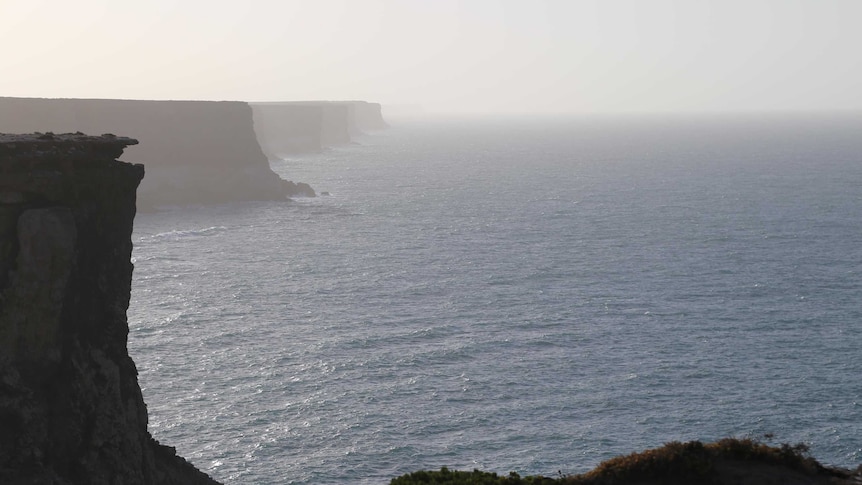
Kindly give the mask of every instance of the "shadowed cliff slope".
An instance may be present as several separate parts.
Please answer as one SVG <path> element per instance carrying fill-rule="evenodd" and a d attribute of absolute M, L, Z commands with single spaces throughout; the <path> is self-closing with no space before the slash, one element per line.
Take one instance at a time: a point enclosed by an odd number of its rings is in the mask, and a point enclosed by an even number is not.
<path fill-rule="evenodd" d="M 212 484 L 217 483 L 176 455 L 174 449 L 157 444 L 147 430 L 147 412 L 137 380 L 137 370 L 127 351 L 128 324 L 126 318 L 132 280 L 131 237 L 135 208 L 135 191 L 144 174 L 144 167 L 116 161 L 125 147 L 137 141 L 113 136 L 47 135 L 0 135 L 0 484 Z"/>
<path fill-rule="evenodd" d="M 271 169 L 257 141 L 253 127 L 252 110 L 247 103 L 239 102 L 16 98 L 0 97 L 0 132 L 45 132 L 126 133 L 141 141 L 140 145 L 129 149 L 124 157 L 130 162 L 145 164 L 148 175 L 141 185 L 137 199 L 142 206 L 189 204 L 243 200 L 280 200 L 292 195 L 314 195 L 310 190 L 282 180 Z"/>

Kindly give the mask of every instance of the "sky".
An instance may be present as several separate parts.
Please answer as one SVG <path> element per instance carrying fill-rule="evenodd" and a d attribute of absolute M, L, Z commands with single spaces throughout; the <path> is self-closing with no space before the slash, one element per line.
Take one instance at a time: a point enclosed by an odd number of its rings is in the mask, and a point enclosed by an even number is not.
<path fill-rule="evenodd" d="M 266 101 L 362 99 L 390 106 L 419 105 L 428 113 L 544 113 L 862 110 L 862 0 L 205 0 L 0 0 L 0 96 L 148 99 L 192 99 Z"/>

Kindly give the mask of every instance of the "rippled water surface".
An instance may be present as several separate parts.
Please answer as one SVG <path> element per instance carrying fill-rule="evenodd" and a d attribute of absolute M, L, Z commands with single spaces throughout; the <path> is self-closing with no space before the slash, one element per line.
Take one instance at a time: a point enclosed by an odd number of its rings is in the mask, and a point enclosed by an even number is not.
<path fill-rule="evenodd" d="M 779 441 L 808 443 L 820 461 L 850 467 L 862 461 L 862 158 L 862 117 L 783 117 L 640 119 L 449 120 L 403 123 L 347 146 L 271 163 L 286 178 L 308 182 L 329 197 L 166 210 L 137 216 L 129 345 L 139 370 L 154 436 L 218 479 L 227 483 L 383 483 L 404 472 L 441 467 L 551 475 L 586 471 L 604 459 L 671 441 L 774 434 Z"/>

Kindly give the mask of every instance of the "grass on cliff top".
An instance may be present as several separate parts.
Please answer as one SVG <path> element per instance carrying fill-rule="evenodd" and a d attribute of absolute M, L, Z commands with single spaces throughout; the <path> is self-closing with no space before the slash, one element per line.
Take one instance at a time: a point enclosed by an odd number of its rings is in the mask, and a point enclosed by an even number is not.
<path fill-rule="evenodd" d="M 603 462 L 591 471 L 581 475 L 552 478 L 540 476 L 521 477 L 513 472 L 506 476 L 475 470 L 471 472 L 450 470 L 444 467 L 439 471 L 418 471 L 391 480 L 390 485 L 413 485 L 418 484 L 441 485 L 492 485 L 496 484 L 517 485 L 555 484 L 576 485 L 598 485 L 637 482 L 674 483 L 718 483 L 717 463 L 726 462 L 735 462 L 764 464 L 777 466 L 807 475 L 816 475 L 824 472 L 825 468 L 808 455 L 808 447 L 803 444 L 774 447 L 752 439 L 727 438 L 713 443 L 704 444 L 698 441 L 684 443 L 672 442 L 658 448 L 615 458 Z"/>

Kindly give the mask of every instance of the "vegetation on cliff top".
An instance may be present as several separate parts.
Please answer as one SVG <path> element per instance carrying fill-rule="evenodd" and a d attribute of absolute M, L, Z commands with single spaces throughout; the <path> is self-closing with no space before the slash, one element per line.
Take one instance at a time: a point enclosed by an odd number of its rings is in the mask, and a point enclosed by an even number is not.
<path fill-rule="evenodd" d="M 808 455 L 808 448 L 805 444 L 773 446 L 751 439 L 726 438 L 714 443 L 704 444 L 698 441 L 684 443 L 672 442 L 659 448 L 606 460 L 591 471 L 581 475 L 552 478 L 540 476 L 521 477 L 513 472 L 506 476 L 475 470 L 471 472 L 450 470 L 443 468 L 439 471 L 419 471 L 393 479 L 389 485 L 435 484 L 440 485 L 491 485 L 495 484 L 516 485 L 558 484 L 571 485 L 652 484 L 796 483 L 803 484 L 851 483 L 851 472 L 826 468 Z"/>

